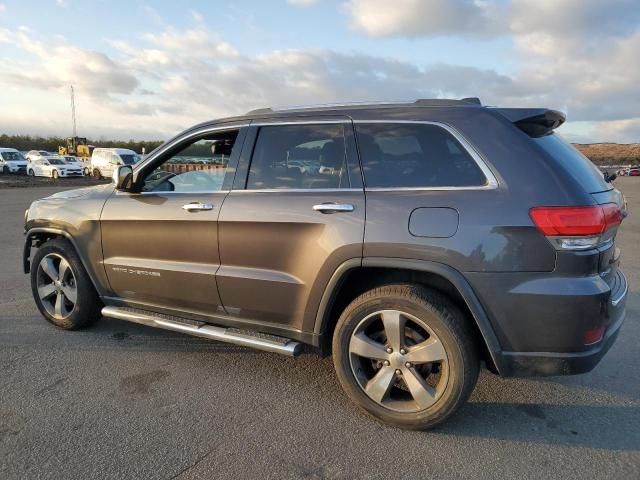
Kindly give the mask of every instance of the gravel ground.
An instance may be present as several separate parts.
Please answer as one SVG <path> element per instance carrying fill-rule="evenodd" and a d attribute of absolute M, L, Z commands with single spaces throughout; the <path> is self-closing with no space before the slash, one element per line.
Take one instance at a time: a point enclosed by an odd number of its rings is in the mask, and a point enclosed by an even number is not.
<path fill-rule="evenodd" d="M 40 317 L 30 297 L 27 277 L 21 273 L 22 227 L 23 211 L 33 199 L 61 190 L 54 188 L 0 190 L 0 266 L 0 434 L 0 479 L 41 478 L 142 478 L 149 479 L 260 478 L 264 479 L 397 478 L 631 479 L 640 477 L 640 370 L 638 340 L 640 328 L 640 217 L 640 180 L 622 178 L 615 183 L 628 197 L 632 215 L 626 220 L 617 244 L 623 249 L 623 266 L 630 282 L 627 319 L 617 343 L 593 372 L 580 376 L 537 379 L 501 379 L 484 371 L 469 403 L 448 423 L 432 432 L 406 432 L 381 425 L 357 410 L 340 390 L 330 360 L 307 355 L 292 359 L 106 319 L 88 331 L 66 332 L 55 329 Z"/>
<path fill-rule="evenodd" d="M 109 183 L 110 179 L 99 180 L 91 176 L 81 177 L 72 177 L 55 179 L 46 177 L 34 177 L 26 175 L 8 174 L 10 175 L 0 174 L 0 189 L 34 187 L 55 187 L 62 189 L 69 187 L 81 187 Z M 36 192 L 34 198 L 37 198 L 43 195 Z"/>

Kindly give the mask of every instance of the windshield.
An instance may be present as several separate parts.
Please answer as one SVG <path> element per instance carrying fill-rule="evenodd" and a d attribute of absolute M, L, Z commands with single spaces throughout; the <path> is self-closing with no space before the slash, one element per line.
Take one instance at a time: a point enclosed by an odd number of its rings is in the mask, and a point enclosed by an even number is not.
<path fill-rule="evenodd" d="M 73 157 L 64 157 L 64 160 L 68 163 L 76 163 L 76 159 Z"/>
<path fill-rule="evenodd" d="M 23 161 L 25 160 L 23 156 L 18 152 L 1 152 L 0 154 L 2 158 L 6 161 Z"/>
<path fill-rule="evenodd" d="M 53 159 L 49 159 L 49 163 L 52 165 L 62 165 L 65 163 L 62 159 L 52 158 Z"/>
<path fill-rule="evenodd" d="M 39 151 L 38 153 L 42 156 L 51 156 L 53 155 L 49 152 L 45 151 Z"/>
<path fill-rule="evenodd" d="M 124 164 L 127 165 L 133 165 L 138 162 L 140 159 L 139 155 L 134 154 L 119 154 L 119 156 Z"/>
<path fill-rule="evenodd" d="M 573 176 L 589 193 L 594 193 L 608 190 L 613 188 L 606 183 L 601 172 L 591 161 L 563 139 L 557 134 L 553 133 L 539 138 L 531 138 L 534 142 L 545 150 L 551 157 L 557 161 L 565 168 L 569 175 Z"/>

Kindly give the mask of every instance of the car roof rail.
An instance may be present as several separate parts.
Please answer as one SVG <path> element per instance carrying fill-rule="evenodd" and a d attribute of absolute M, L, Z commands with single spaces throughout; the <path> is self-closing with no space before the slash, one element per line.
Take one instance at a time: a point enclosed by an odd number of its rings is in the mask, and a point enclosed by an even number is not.
<path fill-rule="evenodd" d="M 246 113 L 246 115 L 255 115 L 272 113 L 286 111 L 325 109 L 345 107 L 362 107 L 415 105 L 416 106 L 464 106 L 466 105 L 479 106 L 483 105 L 478 97 L 467 97 L 460 99 L 417 99 L 413 102 L 397 101 L 381 101 L 373 102 L 369 101 L 361 102 L 345 102 L 295 106 L 281 107 L 277 108 L 271 107 L 265 107 L 252 110 Z"/>

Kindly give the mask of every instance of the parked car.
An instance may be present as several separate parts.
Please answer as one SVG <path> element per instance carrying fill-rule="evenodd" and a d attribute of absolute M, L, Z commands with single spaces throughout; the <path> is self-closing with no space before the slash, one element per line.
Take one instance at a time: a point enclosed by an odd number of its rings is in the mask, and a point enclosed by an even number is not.
<path fill-rule="evenodd" d="M 13 173 L 17 173 L 26 174 L 26 169 L 27 161 L 18 150 L 11 148 L 6 148 L 0 147 L 0 172 L 4 174 Z"/>
<path fill-rule="evenodd" d="M 26 213 L 24 270 L 30 274 L 34 301 L 46 320 L 70 331 L 88 326 L 104 316 L 289 355 L 297 355 L 304 344 L 312 351 L 332 355 L 338 379 L 349 397 L 367 412 L 388 424 L 415 429 L 429 428 L 446 420 L 467 400 L 475 386 L 481 363 L 500 376 L 576 374 L 592 370 L 616 340 L 625 316 L 627 281 L 621 269 L 616 234 L 627 212 L 622 194 L 582 155 L 553 131 L 565 121 L 563 113 L 543 108 L 486 108 L 474 99 L 281 110 L 263 109 L 238 117 L 201 124 L 182 133 L 137 164 L 117 166 L 112 184 L 65 192 L 34 202 Z M 198 156 L 205 167 L 172 171 L 174 159 Z M 213 155 L 224 155 L 222 166 Z"/>
<path fill-rule="evenodd" d="M 57 157 L 57 154 L 42 150 L 32 150 L 27 153 L 25 157 L 26 157 L 27 161 L 41 160 L 45 160 L 51 157 Z"/>
<path fill-rule="evenodd" d="M 114 167 L 121 165 L 134 165 L 140 160 L 140 156 L 133 151 L 128 149 L 118 148 L 94 148 L 91 159 L 91 169 L 92 175 L 98 178 L 111 177 Z"/>
<path fill-rule="evenodd" d="M 75 156 L 71 155 L 60 156 L 65 162 L 66 164 L 74 166 L 81 169 L 83 175 L 87 175 L 89 171 L 89 166 L 79 158 Z"/>
<path fill-rule="evenodd" d="M 50 156 L 43 159 L 38 159 L 28 162 L 28 174 L 32 176 L 37 176 L 50 177 L 56 179 L 62 177 L 79 176 L 83 176 L 82 168 L 76 165 L 68 164 L 63 158 L 55 156 Z"/>
<path fill-rule="evenodd" d="M 627 172 L 626 176 L 640 176 L 640 168 L 630 168 Z"/>

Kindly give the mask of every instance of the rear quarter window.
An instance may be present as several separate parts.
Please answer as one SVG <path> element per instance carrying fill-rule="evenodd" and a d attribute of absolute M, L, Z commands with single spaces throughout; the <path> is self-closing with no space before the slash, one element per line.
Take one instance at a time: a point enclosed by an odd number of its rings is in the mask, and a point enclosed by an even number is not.
<path fill-rule="evenodd" d="M 530 139 L 537 145 L 547 153 L 552 159 L 560 164 L 562 168 L 566 170 L 567 174 L 575 178 L 585 189 L 588 193 L 594 193 L 609 190 L 613 187 L 605 181 L 603 175 L 597 167 L 586 157 L 557 134 L 552 133 L 545 136 Z"/>
<path fill-rule="evenodd" d="M 486 185 L 487 181 L 479 166 L 454 136 L 440 126 L 427 124 L 381 123 L 363 124 L 356 124 L 357 140 L 362 162 L 366 186 L 370 188 L 433 187 L 469 187 Z"/>

